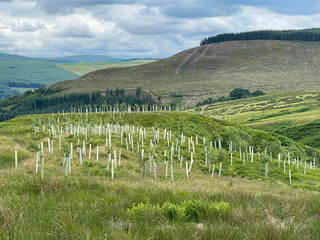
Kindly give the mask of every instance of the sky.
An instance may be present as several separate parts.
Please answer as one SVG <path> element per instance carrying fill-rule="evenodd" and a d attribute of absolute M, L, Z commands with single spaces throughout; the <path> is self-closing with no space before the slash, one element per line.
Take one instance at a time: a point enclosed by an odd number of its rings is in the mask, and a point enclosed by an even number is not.
<path fill-rule="evenodd" d="M 295 29 L 320 27 L 320 0 L 249 0 L 245 1 L 235 0 L 121 0 L 0 0 L 0 52 L 36 57 L 55 57 L 73 55 L 105 55 L 126 58 L 162 58 L 170 56 L 186 49 L 198 46 L 201 40 L 207 37 L 222 33 L 269 29 Z"/>

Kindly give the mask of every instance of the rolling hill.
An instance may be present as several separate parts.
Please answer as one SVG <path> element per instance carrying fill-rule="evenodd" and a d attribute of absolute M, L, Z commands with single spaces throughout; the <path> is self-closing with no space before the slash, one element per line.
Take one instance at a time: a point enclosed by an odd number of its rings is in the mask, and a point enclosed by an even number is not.
<path fill-rule="evenodd" d="M 170 100 L 177 95 L 183 95 L 182 102 L 188 105 L 193 105 L 200 100 L 210 97 L 215 97 L 225 95 L 235 88 L 240 87 L 252 90 L 262 90 L 269 93 L 319 88 L 320 76 L 320 42 L 279 41 L 275 40 L 254 40 L 250 41 L 235 41 L 216 43 L 185 50 L 171 57 L 140 66 L 121 68 L 112 68 L 91 72 L 75 80 L 60 82 L 52 86 L 65 88 L 65 92 L 82 92 L 103 90 L 109 88 L 123 87 L 127 89 L 134 89 L 139 86 L 155 95 L 164 97 L 164 99 Z"/>
<path fill-rule="evenodd" d="M 106 56 L 92 55 L 79 55 L 48 59 L 33 58 L 17 55 L 0 53 L 0 99 L 6 97 L 13 95 L 18 92 L 22 93 L 28 90 L 40 87 L 44 87 L 62 80 L 75 79 L 89 72 L 100 69 L 114 67 L 135 66 L 151 62 L 155 60 L 125 60 L 118 58 Z"/>
<path fill-rule="evenodd" d="M 73 56 L 58 57 L 54 58 L 50 58 L 46 59 L 52 62 L 61 63 L 73 63 L 86 62 L 90 62 L 109 61 L 120 61 L 123 59 L 114 57 L 101 55 L 71 55 Z"/>
<path fill-rule="evenodd" d="M 220 118 L 222 117 L 238 123 L 244 124 L 252 128 L 281 134 L 307 145 L 318 148 L 320 144 L 320 91 L 299 91 L 301 92 L 280 93 L 252 98 L 247 98 L 234 101 L 221 102 L 203 106 L 202 109 L 206 115 L 208 115 Z"/>
<path fill-rule="evenodd" d="M 307 148 L 281 136 L 251 129 L 237 124 L 210 118 L 197 114 L 182 112 L 147 112 L 141 113 L 109 113 L 26 115 L 0 123 L 0 176 L 1 181 L 0 202 L 0 239 L 60 239 L 241 239 L 303 239 L 308 240 L 319 239 L 320 233 L 319 217 L 320 185 L 319 157 L 316 162 L 305 152 Z M 216 141 L 219 136 L 222 142 L 222 149 L 216 149 L 208 141 Z M 266 148 L 274 154 L 264 152 L 260 155 L 258 151 Z M 251 144 L 255 152 L 251 154 L 246 151 Z M 291 161 L 287 162 L 287 151 L 290 151 Z M 231 152 L 228 147 L 231 140 L 233 145 Z M 132 144 L 126 145 L 128 136 Z M 187 147 L 191 140 L 193 148 Z M 283 157 L 278 160 L 278 152 Z M 239 155 L 242 148 L 243 158 Z M 300 157 L 300 161 L 293 158 Z"/>
<path fill-rule="evenodd" d="M 134 60 L 114 60 L 104 61 L 84 62 L 75 62 L 71 63 L 63 62 L 65 63 L 59 62 L 57 62 L 56 65 L 69 71 L 81 76 L 90 72 L 97 70 L 115 67 L 122 67 L 137 66 L 143 64 L 149 63 L 154 61 L 156 60 L 146 59 L 136 59 Z"/>
<path fill-rule="evenodd" d="M 69 79 L 73 79 L 79 76 L 58 66 L 53 63 L 41 59 L 25 57 L 17 55 L 5 54 L 1 53 L 0 56 L 0 98 L 6 97 L 14 94 L 16 91 L 23 92 L 29 89 L 33 89 L 38 87 L 45 86 L 52 84 L 58 81 Z"/>

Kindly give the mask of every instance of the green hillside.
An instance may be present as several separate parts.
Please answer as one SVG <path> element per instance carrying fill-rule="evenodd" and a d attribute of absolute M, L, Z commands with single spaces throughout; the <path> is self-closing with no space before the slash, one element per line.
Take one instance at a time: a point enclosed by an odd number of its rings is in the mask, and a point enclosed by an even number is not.
<path fill-rule="evenodd" d="M 277 133 L 282 134 L 290 138 L 311 146 L 319 148 L 320 144 L 320 95 L 319 91 L 310 91 L 306 92 L 281 93 L 263 96 L 253 98 L 249 98 L 213 104 L 202 107 L 205 113 L 217 117 L 223 117 L 235 122 L 242 123 L 256 129 L 260 129 Z"/>
<path fill-rule="evenodd" d="M 60 67 L 50 62 L 39 59 L 30 58 L 17 55 L 4 54 L 0 54 L 0 98 L 6 97 L 12 95 L 17 91 L 21 92 L 24 90 L 47 86 L 61 80 L 72 79 L 76 78 L 80 75 L 75 74 Z"/>
<path fill-rule="evenodd" d="M 62 68 L 81 76 L 90 72 L 102 69 L 110 68 L 115 67 L 122 67 L 137 66 L 143 64 L 149 63 L 155 61 L 153 60 L 133 60 L 129 61 L 102 61 L 86 62 L 66 63 L 56 63 L 56 65 Z"/>
<path fill-rule="evenodd" d="M 211 44 L 190 49 L 181 52 L 171 57 L 140 66 L 121 68 L 110 68 L 89 73 L 76 80 L 61 82 L 53 86 L 66 88 L 65 92 L 82 92 L 103 90 L 109 88 L 123 87 L 127 89 L 134 89 L 138 86 L 170 101 L 174 98 L 174 94 L 182 95 L 182 103 L 193 106 L 201 100 L 211 97 L 215 98 L 227 94 L 236 87 L 252 90 L 261 90 L 267 93 L 284 92 L 304 89 L 309 90 L 319 87 L 320 55 L 318 54 L 320 49 L 320 42 L 277 41 L 269 40 L 256 40 L 254 41 L 234 41 Z"/>
<path fill-rule="evenodd" d="M 43 61 L 0 61 L 0 71 L 1 75 L 0 80 L 2 82 L 9 82 L 11 86 L 18 85 L 28 84 L 32 83 L 39 84 L 46 86 L 56 82 L 60 80 L 76 78 L 78 75 L 65 70 L 49 62 Z"/>
<path fill-rule="evenodd" d="M 0 239 L 23 239 L 27 236 L 32 239 L 217 239 L 318 239 L 320 235 L 319 214 L 320 195 L 319 181 L 320 177 L 318 152 L 281 136 L 251 129 L 231 122 L 218 120 L 197 114 L 178 112 L 112 113 L 27 115 L 0 123 L 0 181 Z M 42 141 L 44 148 L 37 165 L 36 154 Z M 214 143 L 220 140 L 222 149 L 215 149 Z M 245 154 L 251 144 L 255 154 Z M 291 155 L 291 164 L 286 162 L 288 150 Z M 71 143 L 73 143 L 72 161 L 69 161 Z M 17 149 L 17 163 L 13 156 Z M 245 157 L 240 159 L 240 148 Z M 277 155 L 280 151 L 281 155 L 278 164 Z M 232 140 L 231 153 L 228 148 Z"/>
<path fill-rule="evenodd" d="M 10 54 L 0 53 L 0 61 L 38 61 L 41 59 L 27 57 L 14 54 Z"/>

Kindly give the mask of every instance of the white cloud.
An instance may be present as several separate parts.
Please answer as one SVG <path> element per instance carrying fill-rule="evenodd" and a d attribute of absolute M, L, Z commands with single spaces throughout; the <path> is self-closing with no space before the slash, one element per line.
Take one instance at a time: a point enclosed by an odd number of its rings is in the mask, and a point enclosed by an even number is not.
<path fill-rule="evenodd" d="M 44 24 L 40 23 L 33 23 L 22 21 L 16 21 L 16 22 L 11 24 L 11 29 L 16 32 L 34 32 L 41 29 L 45 29 L 47 27 Z"/>
<path fill-rule="evenodd" d="M 0 2 L 0 52 L 16 53 L 31 56 L 56 56 L 76 54 L 99 54 L 112 55 L 118 57 L 166 57 L 188 48 L 197 46 L 202 38 L 221 33 L 265 29 L 285 29 L 319 27 L 320 14 L 310 15 L 290 15 L 277 13 L 266 7 L 239 6 L 230 13 L 221 15 L 207 14 L 202 18 L 198 14 L 191 17 L 184 17 L 173 13 L 172 9 L 177 5 L 177 1 L 169 0 L 163 1 L 159 4 L 145 0 L 139 4 L 135 4 L 130 0 L 123 0 L 121 5 L 110 1 L 106 4 L 99 0 L 90 5 L 90 0 L 73 1 L 67 6 L 70 11 L 57 11 L 49 14 L 42 10 L 50 7 L 55 2 L 47 0 L 39 7 L 40 1 L 14 0 L 10 2 Z M 194 0 L 186 0 L 187 5 L 191 8 L 194 4 Z M 208 12 L 214 11 L 211 6 Z M 169 8 L 172 14 L 167 14 Z M 57 0 L 56 4 L 61 0 Z"/>
<path fill-rule="evenodd" d="M 67 37 L 80 38 L 97 38 L 101 34 L 111 32 L 114 25 L 112 22 L 99 21 L 92 17 L 91 14 L 73 14 L 71 15 L 63 16 L 56 18 L 54 23 L 50 26 L 53 32 L 52 36 L 57 37 L 63 38 Z"/>

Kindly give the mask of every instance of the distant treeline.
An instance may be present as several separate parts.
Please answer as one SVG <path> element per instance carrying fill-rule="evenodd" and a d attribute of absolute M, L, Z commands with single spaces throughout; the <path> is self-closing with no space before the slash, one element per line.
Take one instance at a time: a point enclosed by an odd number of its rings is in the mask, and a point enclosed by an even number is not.
<path fill-rule="evenodd" d="M 239 88 L 235 88 L 237 89 L 232 90 L 227 97 L 223 96 L 215 99 L 211 98 L 211 97 L 201 102 L 198 102 L 196 106 L 201 106 L 218 102 L 222 102 L 227 101 L 239 99 L 264 95 L 266 94 L 264 92 L 259 90 L 252 92 L 250 90 Z"/>
<path fill-rule="evenodd" d="M 13 95 L 17 92 L 13 90 L 8 86 L 8 84 L 7 83 L 0 83 L 0 99 L 8 97 Z"/>
<path fill-rule="evenodd" d="M 76 93 L 65 95 L 58 95 L 63 90 L 59 89 L 45 88 L 40 88 L 33 91 L 29 90 L 23 94 L 18 94 L 0 101 L 0 121 L 4 121 L 20 115 L 30 114 L 49 113 L 61 111 L 69 112 L 74 109 L 78 110 L 81 107 L 83 111 L 86 108 L 93 108 L 91 109 L 100 108 L 109 109 L 114 107 L 125 108 L 128 106 L 138 106 L 147 105 L 152 106 L 156 102 L 149 94 L 142 94 L 142 90 L 139 86 L 134 93 L 136 94 L 125 94 L 124 89 L 108 90 L 103 95 L 101 92 L 87 93 Z"/>
<path fill-rule="evenodd" d="M 38 83 L 34 83 L 30 82 L 32 83 L 16 82 L 10 82 L 8 83 L 9 87 L 14 87 L 29 88 L 34 88 L 45 87 L 45 85 L 43 84 Z"/>
<path fill-rule="evenodd" d="M 212 44 L 213 43 L 229 41 L 244 40 L 281 40 L 312 41 L 320 41 L 320 28 L 311 28 L 313 29 L 291 30 L 267 30 L 255 31 L 236 33 L 229 33 L 221 34 L 207 38 L 201 41 L 200 45 Z"/>

